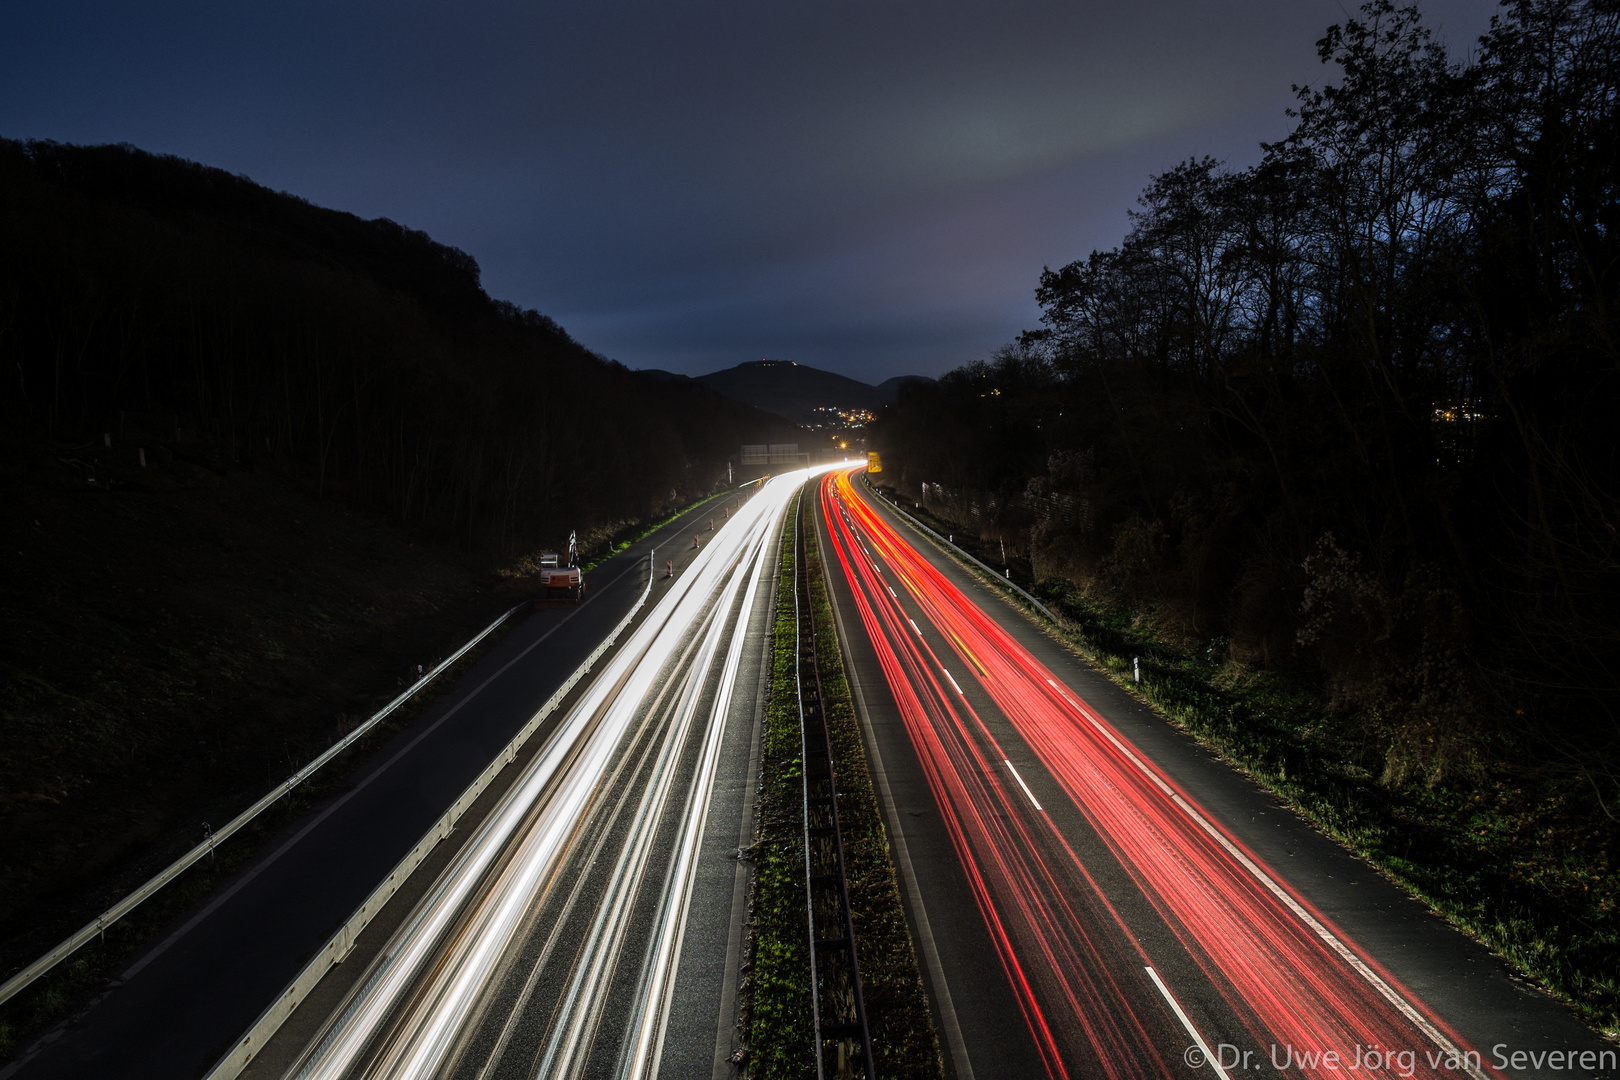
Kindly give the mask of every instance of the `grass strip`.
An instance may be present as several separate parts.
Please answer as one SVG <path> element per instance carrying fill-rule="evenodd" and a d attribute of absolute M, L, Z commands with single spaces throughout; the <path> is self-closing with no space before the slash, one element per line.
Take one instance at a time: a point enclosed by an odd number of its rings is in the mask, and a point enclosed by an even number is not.
<path fill-rule="evenodd" d="M 610 536 L 606 542 L 607 546 L 591 557 L 581 568 L 583 572 L 592 570 L 611 558 L 627 549 L 632 544 L 647 538 L 661 529 L 701 506 L 735 492 L 728 488 L 697 499 L 676 510 L 667 516 L 643 528 L 633 524 L 621 527 L 617 540 Z M 630 535 L 628 530 L 640 528 Z"/>
<path fill-rule="evenodd" d="M 904 912 L 887 835 L 867 765 L 864 745 L 843 663 L 820 552 L 819 530 L 807 521 L 806 559 L 814 624 L 820 645 L 817 654 L 825 720 L 833 753 L 839 796 L 839 822 L 843 839 L 846 878 L 876 1075 L 881 1078 L 942 1078 L 943 1064 L 929 1006 Z"/>
<path fill-rule="evenodd" d="M 756 814 L 756 835 L 751 852 L 754 868 L 750 905 L 752 933 L 747 954 L 748 964 L 741 987 L 741 1027 L 746 1033 L 746 1075 L 761 1080 L 807 1080 L 814 1072 L 812 1016 L 805 893 L 799 717 L 795 676 L 794 533 L 795 514 L 787 514 L 781 536 L 770 677 Z"/>
<path fill-rule="evenodd" d="M 1221 640 L 1178 646 L 1155 631 L 1150 613 L 1130 612 L 1108 605 L 1064 580 L 1034 580 L 1026 562 L 1013 561 L 1013 575 L 1061 617 L 1055 628 L 1025 603 L 996 591 L 1109 676 L 1399 886 L 1573 1008 L 1583 1020 L 1609 1039 L 1620 1039 L 1620 831 L 1589 793 L 1509 761 L 1492 763 L 1479 782 L 1392 785 L 1382 781 L 1384 747 L 1355 737 L 1350 719 L 1334 716 L 1320 691 L 1283 672 L 1248 667 L 1230 660 Z M 907 511 L 981 557 L 992 556 L 992 548 L 958 526 Z M 994 579 L 959 557 L 958 564 L 988 583 Z M 1142 682 L 1133 682 L 1132 658 L 1140 658 Z"/>

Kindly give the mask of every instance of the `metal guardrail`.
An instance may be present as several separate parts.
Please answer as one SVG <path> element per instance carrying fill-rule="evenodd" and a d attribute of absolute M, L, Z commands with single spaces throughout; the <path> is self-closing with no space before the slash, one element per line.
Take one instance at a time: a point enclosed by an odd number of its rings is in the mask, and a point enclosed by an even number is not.
<path fill-rule="evenodd" d="M 817 1076 L 822 1080 L 874 1076 L 869 1033 L 850 909 L 838 808 L 837 780 L 825 718 L 817 658 L 817 645 L 805 557 L 806 542 L 801 495 L 795 523 L 795 594 L 797 679 L 800 716 L 806 887 L 811 969 L 811 991 Z"/>
<path fill-rule="evenodd" d="M 653 555 L 649 554 L 647 587 L 623 619 L 526 723 L 455 802 L 427 831 L 416 845 L 261 1014 L 243 1036 L 208 1073 L 204 1080 L 235 1080 L 331 968 L 346 958 L 359 936 L 438 843 L 449 836 L 457 822 L 496 777 L 514 759 L 532 735 L 622 634 L 647 601 L 655 577 Z"/>
<path fill-rule="evenodd" d="M 926 533 L 941 545 L 947 547 L 964 558 L 972 562 L 988 573 L 998 584 L 1013 591 L 1025 599 L 1055 624 L 1062 625 L 1063 621 L 1040 601 L 1021 587 L 1002 575 L 996 575 L 991 567 L 947 538 L 942 536 L 907 512 L 895 501 L 888 499 L 872 485 L 869 478 L 863 476 L 863 481 L 871 492 L 882 501 L 891 506 L 917 528 Z"/>
<path fill-rule="evenodd" d="M 324 765 L 350 746 L 427 685 L 504 623 L 524 605 L 519 605 L 509 610 L 385 706 L 220 829 L 212 832 L 200 843 L 131 893 L 0 986 L 0 1004 L 16 995 L 153 895 L 290 792 Z"/>

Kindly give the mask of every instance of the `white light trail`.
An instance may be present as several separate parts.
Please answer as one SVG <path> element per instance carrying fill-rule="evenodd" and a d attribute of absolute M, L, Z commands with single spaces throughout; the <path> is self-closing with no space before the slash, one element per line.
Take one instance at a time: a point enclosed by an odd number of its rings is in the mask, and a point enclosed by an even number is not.
<path fill-rule="evenodd" d="M 582 1065 L 607 981 L 601 974 L 616 961 L 631 903 L 649 857 L 661 808 L 677 786 L 675 760 L 694 722 L 701 691 L 725 630 L 732 630 L 718 695 L 705 731 L 699 771 L 688 797 L 683 831 L 665 885 L 658 923 L 651 938 L 626 1051 L 620 1057 L 621 1075 L 650 1075 L 656 1068 L 718 747 L 742 641 L 765 568 L 760 565 L 774 528 L 801 483 L 820 468 L 773 477 L 704 546 L 568 713 L 512 788 L 398 931 L 357 991 L 295 1071 L 300 1080 L 342 1077 L 363 1060 L 367 1077 L 426 1077 L 442 1070 L 531 907 L 550 887 L 626 733 L 668 676 L 666 668 L 695 631 L 703 638 L 648 787 L 642 794 L 631 831 L 564 999 L 576 1006 L 560 1017 L 546 1048 L 546 1075 L 565 1074 Z M 745 578 L 743 609 L 734 620 L 727 618 Z M 375 1038 L 385 1030 L 390 1034 L 377 1052 Z M 511 857 L 490 877 L 507 851 Z"/>
<path fill-rule="evenodd" d="M 721 740 L 747 632 L 759 590 L 773 568 L 763 556 L 768 546 L 769 530 L 762 530 L 757 537 L 758 557 L 743 561 L 755 565 L 740 610 L 732 623 L 732 636 L 700 761 L 697 782 L 692 786 L 683 817 L 685 828 L 664 895 L 659 924 L 649 948 L 651 963 L 646 966 L 633 1031 L 619 1076 L 632 1080 L 656 1076 L 674 986 L 676 969 L 697 867 L 697 858 L 706 822 Z"/>

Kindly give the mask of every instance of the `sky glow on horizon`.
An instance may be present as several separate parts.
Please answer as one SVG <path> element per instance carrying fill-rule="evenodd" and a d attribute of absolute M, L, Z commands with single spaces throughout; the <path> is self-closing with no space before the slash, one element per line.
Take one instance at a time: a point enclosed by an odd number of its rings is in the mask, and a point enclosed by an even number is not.
<path fill-rule="evenodd" d="M 1096 1 L 829 3 L 784 9 L 723 0 L 681 5 L 627 1 L 593 5 L 290 4 L 272 11 L 203 4 L 15 6 L 0 16 L 0 136 L 80 143 L 123 142 L 204 162 L 362 217 L 387 216 L 473 254 L 491 295 L 548 313 L 588 347 L 630 365 L 699 374 L 763 356 L 788 358 L 874 383 L 898 374 L 936 374 L 985 355 L 1035 323 L 1039 272 L 1120 242 L 1134 198 L 1152 174 L 1205 153 L 1240 167 L 1258 158 L 1258 142 L 1286 135 L 1292 84 L 1328 79 L 1313 44 L 1347 10 L 1331 0 L 1253 0 L 1225 5 L 1169 0 L 1128 7 Z M 1489 0 L 1435 0 L 1419 5 L 1455 59 L 1466 55 L 1496 9 Z"/>

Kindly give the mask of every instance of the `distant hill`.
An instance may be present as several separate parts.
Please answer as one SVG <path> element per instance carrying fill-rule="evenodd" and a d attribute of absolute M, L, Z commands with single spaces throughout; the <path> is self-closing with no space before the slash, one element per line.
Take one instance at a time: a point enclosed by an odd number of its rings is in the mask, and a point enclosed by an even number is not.
<path fill-rule="evenodd" d="M 696 380 L 733 399 L 799 422 L 811 422 L 817 408 L 860 408 L 875 411 L 896 401 L 900 387 L 909 383 L 933 381 L 921 376 L 898 376 L 875 386 L 845 376 L 789 361 L 761 359 L 700 376 Z"/>

